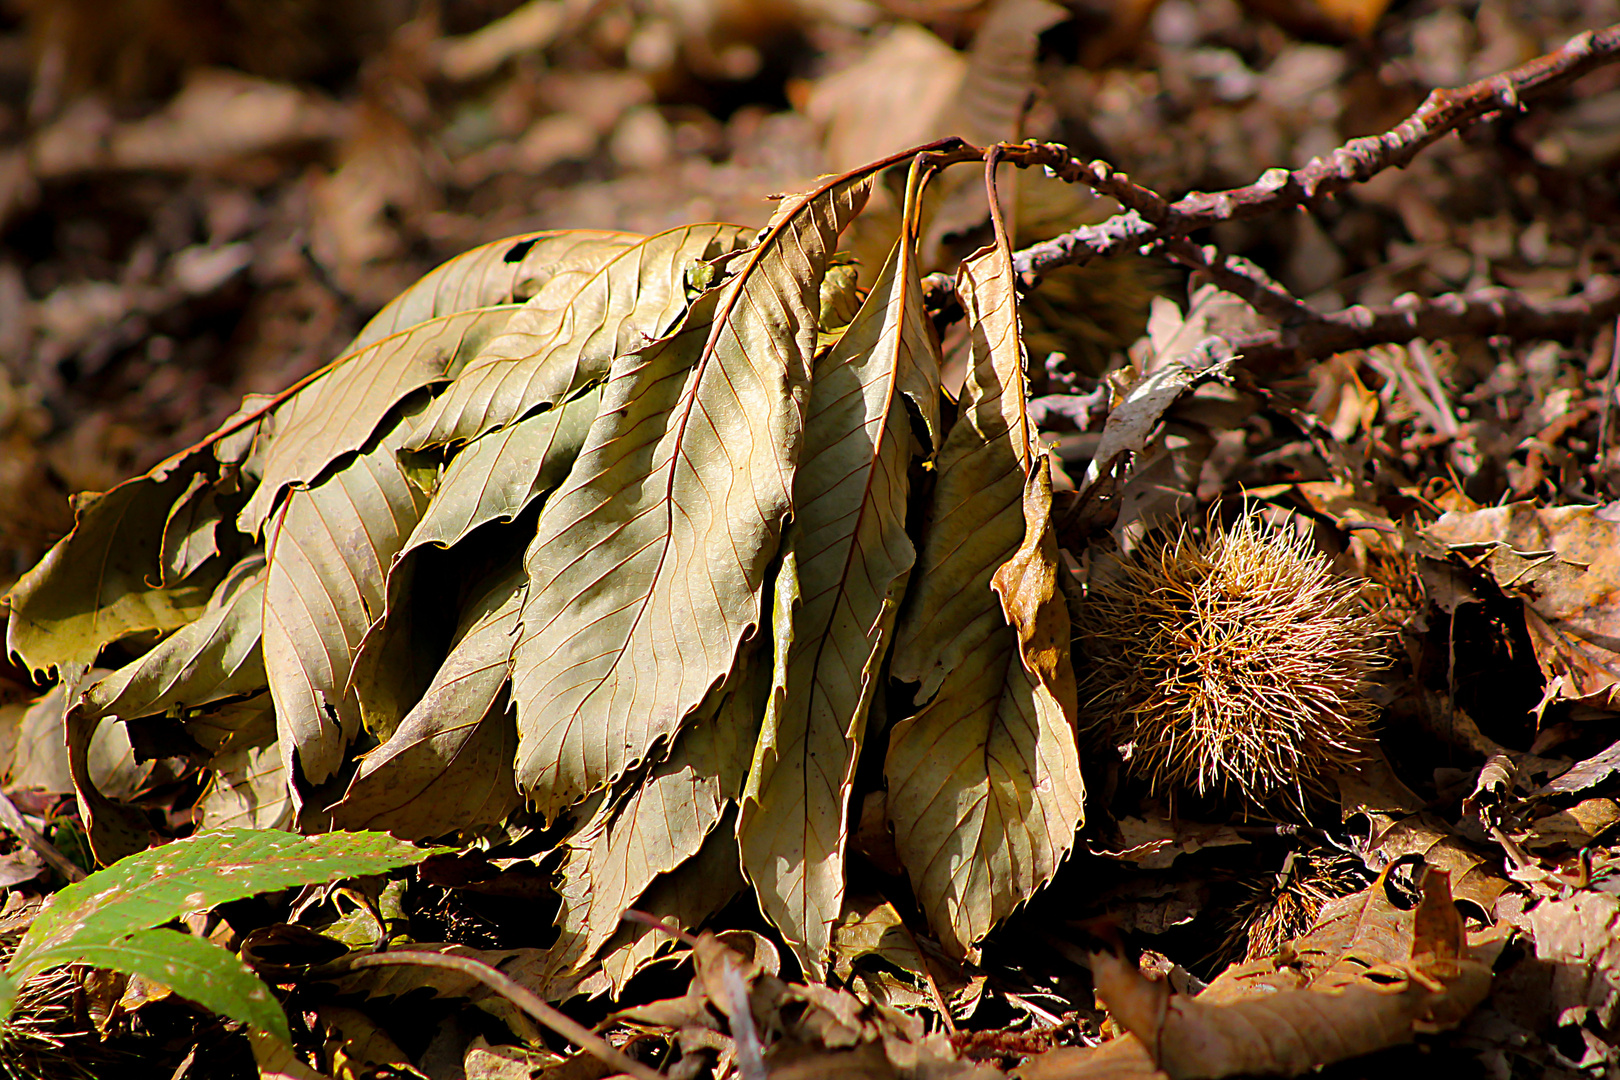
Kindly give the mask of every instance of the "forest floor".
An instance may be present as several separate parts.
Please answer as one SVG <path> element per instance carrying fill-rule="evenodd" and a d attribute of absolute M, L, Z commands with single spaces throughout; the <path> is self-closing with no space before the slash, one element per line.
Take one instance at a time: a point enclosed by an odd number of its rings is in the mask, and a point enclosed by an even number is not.
<path fill-rule="evenodd" d="M 105 490 L 205 437 L 249 394 L 275 393 L 322 367 L 391 298 L 441 261 L 493 239 L 542 228 L 656 231 L 701 220 L 764 226 L 775 195 L 939 137 L 1055 141 L 1167 197 L 1237 188 L 1400 124 L 1430 93 L 1512 69 L 1620 18 L 1619 1 L 1219 0 L 990 0 L 487 0 L 276 5 L 15 0 L 0 17 L 0 592 L 73 527 L 72 495 Z M 1379 920 L 1406 920 L 1423 886 L 1395 880 L 1415 862 L 1446 871 L 1474 951 L 1495 973 L 1485 1002 L 1447 1030 L 1332 1067 L 1334 1078 L 1420 1068 L 1494 1077 L 1620 1076 L 1620 287 L 1620 65 L 1610 65 L 1510 113 L 1495 113 L 1308 210 L 1222 219 L 1192 238 L 1248 260 L 1315 313 L 1448 295 L 1554 312 L 1537 323 L 1381 344 L 1376 338 L 1253 368 L 1165 418 L 1184 439 L 1163 473 L 1184 516 L 1241 496 L 1316 522 L 1343 569 L 1373 580 L 1398 647 L 1381 684 L 1380 759 L 1295 814 L 1190 796 L 1170 800 L 1129 779 L 1112 747 L 1087 759 L 1087 825 L 1058 877 L 964 961 L 869 911 L 870 943 L 849 946 L 841 982 L 949 1032 L 951 1050 L 862 1061 L 863 1075 L 946 1073 L 968 1059 L 1033 1077 L 1092 1075 L 1052 1049 L 1091 1046 L 1117 1030 L 1094 998 L 1089 952 L 1101 918 L 1182 994 L 1317 930 L 1324 904 L 1378 892 Z M 231 1026 L 80 972 L 35 989 L 34 1041 L 2 1070 L 141 1068 L 143 1076 L 509 1077 L 597 1075 L 513 1010 L 413 1003 L 390 1018 L 300 998 L 309 1062 L 267 1064 Z M 1078 555 L 1116 524 L 1068 502 L 1100 441 L 1099 387 L 1188 326 L 1239 338 L 1276 325 L 1160 249 L 1053 271 L 1022 302 L 1034 398 L 1062 461 L 1060 541 Z M 41 692 L 21 667 L 0 665 L 0 752 L 11 802 L 62 851 L 89 866 L 67 760 L 29 713 Z M 538 871 L 485 878 L 452 860 L 434 868 L 439 909 L 418 916 L 450 940 L 484 949 L 527 947 L 547 883 Z M 1016 249 L 1104 221 L 1117 204 L 1031 169 L 1008 181 Z M 175 836 L 192 827 L 203 778 L 133 754 L 116 781 Z M 674 1008 L 603 1028 L 645 1062 L 734 1067 L 735 1045 L 704 1058 Z M 0 934 L 15 936 L 60 877 L 29 846 L 6 842 Z M 924 272 L 948 268 L 988 237 L 987 217 L 946 191 L 923 233 Z M 663 964 L 631 983 L 628 1005 L 684 993 L 693 969 Z M 881 266 L 887 243 L 865 217 L 845 242 L 864 267 Z M 730 910 L 712 928 L 769 949 L 758 912 Z M 865 850 L 850 875 L 884 896 L 894 882 Z M 922 1031 L 865 1019 L 894 1048 Z M 232 912 L 260 927 L 285 916 L 285 905 Z M 595 1023 L 608 1003 L 576 999 L 570 1010 Z M 803 1017 L 754 1000 L 784 1031 Z M 854 1069 L 806 1057 L 799 1076 Z M 762 986 L 759 955 L 732 963 Z M 358 1049 L 380 1029 L 392 1050 Z"/>

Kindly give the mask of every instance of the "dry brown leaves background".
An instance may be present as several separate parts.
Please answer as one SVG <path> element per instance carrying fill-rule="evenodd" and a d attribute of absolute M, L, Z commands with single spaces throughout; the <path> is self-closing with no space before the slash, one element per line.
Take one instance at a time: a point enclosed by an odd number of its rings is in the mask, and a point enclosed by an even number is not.
<path fill-rule="evenodd" d="M 941 136 L 1064 143 L 1058 178 L 1003 167 L 1000 194 L 1017 271 L 1043 270 L 1019 306 L 1030 374 L 1029 421 L 1052 446 L 1052 523 L 1066 576 L 1153 520 L 1246 500 L 1376 587 L 1397 657 L 1379 684 L 1379 754 L 1300 812 L 1146 790 L 1108 748 L 1081 746 L 1086 822 L 1073 847 L 1034 853 L 1035 870 L 942 920 L 928 898 L 955 894 L 905 870 L 918 841 L 895 805 L 935 745 L 908 692 L 871 703 L 890 750 L 839 787 L 873 793 L 835 838 L 849 881 L 829 920 L 824 986 L 772 937 L 792 914 L 755 908 L 732 855 L 702 843 L 683 876 L 620 896 L 581 891 L 582 871 L 612 860 L 637 812 L 749 845 L 748 756 L 719 712 L 681 743 L 714 777 L 672 754 L 649 785 L 582 822 L 564 855 L 540 819 L 517 818 L 409 875 L 269 898 L 192 920 L 287 991 L 297 1047 L 248 1040 L 147 983 L 74 970 L 31 984 L 0 1064 L 17 1075 L 562 1077 L 609 1074 L 505 1001 L 450 971 L 354 963 L 383 942 L 475 956 L 566 1007 L 639 1062 L 672 1075 L 1120 1075 L 1355 1074 L 1420 1066 L 1504 1076 L 1602 1076 L 1620 1068 L 1619 564 L 1620 67 L 1610 66 L 1474 124 L 1302 211 L 1282 211 L 1313 159 L 1400 123 L 1430 92 L 1507 71 L 1620 19 L 1614 2 L 1383 3 L 973 0 L 480 0 L 440 5 L 380 0 L 351 5 L 14 0 L 0 21 L 0 585 L 8 589 L 74 524 L 69 495 L 108 489 L 215 431 L 247 395 L 276 393 L 319 370 L 383 306 L 445 259 L 506 236 L 566 228 L 585 262 L 637 235 L 719 220 L 747 228 L 670 239 L 671 251 L 712 255 L 747 243 L 784 193 Z M 46 893 L 90 858 L 88 827 L 132 847 L 225 821 L 284 828 L 294 813 L 271 710 L 222 681 L 223 708 L 181 724 L 82 724 L 63 739 L 63 702 L 18 665 L 0 672 L 0 741 L 10 802 L 0 935 L 14 941 Z M 331 823 L 440 836 L 445 807 L 499 822 L 554 760 L 542 752 L 507 785 L 468 790 L 510 747 L 496 740 L 440 788 L 367 790 L 396 757 L 366 758 Z M 1012 276 L 987 260 L 961 279 L 926 282 L 948 387 L 975 409 L 972 334 Z M 981 183 L 964 165 L 935 180 L 909 275 L 951 270 L 991 235 Z M 874 289 L 906 210 L 904 172 L 880 179 L 842 244 Z M 200 487 L 157 558 L 179 579 L 211 554 L 188 546 L 235 504 Z M 959 655 L 916 648 L 918 615 L 896 620 L 892 674 L 928 686 L 965 672 Z M 492 577 L 444 641 L 512 633 L 514 585 Z M 986 669 L 1027 659 L 1035 614 L 971 655 Z M 217 592 L 222 611 L 279 586 L 252 566 Z M 617 921 L 632 901 L 674 917 L 695 939 Z M 479 513 L 514 518 L 542 481 L 491 495 Z M 505 709 L 498 683 L 453 701 L 479 718 Z M 897 437 L 927 438 L 927 408 L 895 406 Z M 531 439 L 577 441 L 562 409 Z M 367 605 L 403 587 L 381 562 Z M 1195 245 L 1157 227 L 1199 214 Z M 309 481 L 312 461 L 286 460 L 278 479 Z M 81 658 L 115 667 L 150 641 L 117 652 Z M 1239 199 L 1156 203 L 1238 187 Z M 1082 163 L 1102 158 L 1151 193 Z M 431 536 L 457 539 L 469 522 L 444 520 Z M 411 732 L 408 701 L 382 727 Z M 755 868 L 785 841 L 763 835 Z M 1077 246 L 1108 256 L 1070 266 Z"/>

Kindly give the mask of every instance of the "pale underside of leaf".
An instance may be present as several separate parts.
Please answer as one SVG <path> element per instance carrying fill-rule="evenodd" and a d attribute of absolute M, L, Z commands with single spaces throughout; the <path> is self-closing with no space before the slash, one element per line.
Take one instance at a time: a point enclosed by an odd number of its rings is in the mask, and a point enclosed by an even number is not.
<path fill-rule="evenodd" d="M 425 275 L 371 319 L 344 352 L 353 352 L 405 328 L 449 314 L 528 300 L 553 277 L 599 264 L 605 253 L 639 243 L 644 237 L 633 233 L 598 230 L 552 230 L 519 235 L 493 241 L 448 260 Z"/>
<path fill-rule="evenodd" d="M 742 247 L 751 231 L 735 225 L 697 225 L 671 230 L 634 245 L 602 248 L 598 260 L 552 276 L 513 317 L 501 334 L 460 372 L 454 383 L 428 407 L 408 448 L 417 449 L 468 440 L 511 423 L 532 410 L 564 400 L 586 385 L 605 378 L 613 359 L 665 334 L 686 305 L 686 270 L 695 260 L 708 259 Z"/>
<path fill-rule="evenodd" d="M 272 742 L 261 746 L 244 746 L 218 755 L 209 763 L 214 775 L 198 806 L 201 812 L 200 830 L 236 828 L 287 830 L 292 827 L 295 808 L 292 801 L 289 782 L 279 750 Z"/>
<path fill-rule="evenodd" d="M 763 242 L 744 255 L 732 279 L 698 299 L 675 334 L 614 361 L 600 412 L 570 476 L 544 507 L 526 561 L 531 585 L 514 662 L 519 733 L 519 787 L 547 816 L 612 782 L 674 732 L 732 668 L 740 642 L 758 625 L 762 590 L 791 502 L 792 472 L 799 454 L 822 277 L 840 231 L 864 204 L 871 179 L 842 179 L 785 201 Z"/>
<path fill-rule="evenodd" d="M 403 838 L 420 839 L 499 822 L 520 803 L 511 768 L 517 733 L 504 694 L 523 596 L 524 576 L 518 570 L 498 581 L 470 611 L 471 623 L 463 627 L 420 701 L 406 714 L 388 740 L 366 755 L 342 799 L 328 810 L 332 829 L 383 829 Z"/>
<path fill-rule="evenodd" d="M 593 388 L 573 400 L 474 439 L 451 460 L 421 520 L 400 557 L 427 543 L 449 548 L 485 522 L 515 519 L 532 499 L 553 489 L 567 474 L 599 409 L 600 391 Z"/>
<path fill-rule="evenodd" d="M 203 610 L 226 568 L 215 563 L 170 589 L 151 585 L 160 577 L 161 538 L 170 507 L 187 487 L 190 471 L 177 468 L 161 479 L 154 473 L 125 482 L 104 494 L 78 497 L 75 528 L 18 581 L 6 598 L 10 608 L 7 630 L 7 649 L 40 675 L 52 668 L 89 667 L 105 645 L 143 631 L 167 632 L 195 620 Z"/>
<path fill-rule="evenodd" d="M 271 530 L 263 625 L 264 662 L 276 710 L 284 762 L 292 776 L 295 754 L 303 776 L 318 785 L 341 765 L 344 750 L 359 728 L 360 710 L 353 694 L 347 692 L 355 652 L 367 629 L 382 615 L 387 569 L 420 518 L 426 500 L 405 475 L 395 452 L 410 426 L 402 419 L 386 436 L 312 488 L 291 490 Z"/>
<path fill-rule="evenodd" d="M 895 844 L 931 925 L 949 950 L 959 956 L 1049 880 L 1071 848 L 1083 806 L 1083 789 L 1074 735 L 1060 705 L 1023 669 L 1013 631 L 1001 626 L 947 676 L 937 696 L 920 713 L 894 727 L 885 764 Z"/>
<path fill-rule="evenodd" d="M 414 586 L 417 558 L 427 546 L 451 547 L 485 524 L 516 518 L 528 504 L 550 492 L 567 475 L 596 414 L 601 392 L 593 387 L 571 401 L 475 439 L 452 458 L 415 529 L 387 570 L 387 612 L 368 629 L 357 651 L 350 679 L 366 728 L 383 740 L 391 739 L 405 715 L 427 689 L 422 680 L 401 677 L 403 668 L 416 664 L 414 606 L 402 601 Z"/>
<path fill-rule="evenodd" d="M 90 687 L 84 700 L 92 715 L 116 715 L 126 719 L 163 713 L 179 708 L 192 707 L 264 689 L 267 684 L 261 645 L 261 625 L 265 567 L 263 554 L 253 554 L 237 565 L 220 585 L 204 613 L 134 661 Z"/>
<path fill-rule="evenodd" d="M 968 317 L 972 361 L 958 418 L 941 453 L 928 530 L 912 599 L 903 620 L 891 669 L 898 678 L 922 682 L 918 700 L 929 701 L 918 714 L 894 727 L 885 766 L 896 848 L 934 930 L 953 953 L 961 955 L 1051 877 L 1071 847 L 1082 809 L 1083 791 L 1074 736 L 1064 705 L 1024 668 L 1017 635 L 1007 624 L 991 581 L 1024 541 L 1031 446 L 1011 261 L 1003 244 L 967 260 L 958 279 Z"/>
<path fill-rule="evenodd" d="M 734 810 L 728 809 L 694 856 L 671 871 L 659 875 L 636 902 L 638 910 L 656 914 L 668 923 L 692 931 L 721 911 L 728 902 L 748 889 L 747 882 L 740 872 L 734 830 Z M 608 980 L 611 994 L 618 999 L 626 983 L 661 951 L 669 950 L 674 943 L 666 932 L 626 922 L 602 950 L 602 969 Z"/>
<path fill-rule="evenodd" d="M 907 240 L 900 241 L 859 312 L 834 349 L 819 364 L 806 422 L 804 456 L 794 482 L 795 522 L 789 533 L 800 592 L 781 692 L 773 695 L 767 721 L 771 751 L 761 755 L 741 810 L 739 834 L 744 870 L 757 887 L 765 911 L 812 970 L 819 971 L 842 905 L 849 794 L 864 732 L 866 716 L 896 604 L 916 555 L 905 526 L 914 438 L 904 398 L 909 398 L 931 432 L 937 426 L 938 356 L 924 317 L 920 284 Z"/>
<path fill-rule="evenodd" d="M 276 736 L 273 703 L 267 689 L 261 693 L 239 700 L 221 702 L 208 709 L 186 717 L 183 722 L 187 734 L 202 750 L 216 755 L 248 746 L 273 745 Z"/>
<path fill-rule="evenodd" d="M 216 530 L 222 519 L 219 497 L 227 486 L 234 490 L 234 484 L 224 484 L 199 471 L 189 477 L 186 490 L 173 504 L 165 524 L 161 546 L 161 585 L 174 586 L 219 552 Z"/>
<path fill-rule="evenodd" d="M 577 967 L 596 955 L 619 928 L 621 916 L 656 879 L 693 857 L 741 792 L 758 727 L 770 667 L 759 668 L 766 678 L 744 671 L 742 687 L 725 695 L 714 714 L 695 721 L 680 734 L 670 755 L 623 798 L 611 800 L 569 844 L 561 871 L 563 907 L 559 920 L 561 935 L 555 947 Z"/>
<path fill-rule="evenodd" d="M 1019 506 L 1030 465 L 1026 396 L 1016 314 L 1011 305 L 1015 287 L 1010 262 L 994 248 L 983 249 L 961 265 L 957 287 L 969 314 L 971 363 L 961 396 L 959 416 L 948 435 L 936 463 L 937 477 L 918 565 L 907 603 L 898 620 L 890 672 L 897 680 L 922 683 L 915 699 L 920 703 L 934 696 L 944 678 L 994 626 L 1003 625 L 1001 611 L 990 592 L 990 576 L 1015 552 L 1025 533 Z"/>
<path fill-rule="evenodd" d="M 276 407 L 275 438 L 269 442 L 261 481 L 238 516 L 238 528 L 247 535 L 258 537 L 282 492 L 290 485 L 312 483 L 342 455 L 366 445 L 389 414 L 409 394 L 445 377 L 472 356 L 504 327 L 519 306 L 501 305 L 437 317 L 383 338 L 340 359 L 326 372 Z"/>

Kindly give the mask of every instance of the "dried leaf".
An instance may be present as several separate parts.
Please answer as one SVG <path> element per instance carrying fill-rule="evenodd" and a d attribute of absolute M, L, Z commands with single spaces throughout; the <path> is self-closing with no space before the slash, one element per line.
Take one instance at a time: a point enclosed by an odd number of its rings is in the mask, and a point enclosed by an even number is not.
<path fill-rule="evenodd" d="M 216 565 L 171 588 L 152 586 L 161 576 L 161 540 L 170 505 L 185 492 L 190 473 L 201 466 L 200 455 L 188 451 L 162 463 L 146 475 L 127 481 L 104 494 L 86 494 L 75 498 L 75 528 L 22 577 L 4 599 L 10 607 L 6 647 L 35 673 L 89 667 L 106 644 L 143 632 L 167 632 L 194 620 L 203 610 L 226 568 Z"/>
<path fill-rule="evenodd" d="M 676 229 L 630 244 L 622 234 L 610 234 L 585 246 L 566 263 L 556 268 L 503 330 L 427 408 L 407 449 L 417 449 L 469 440 L 522 418 L 525 414 L 573 397 L 581 388 L 606 378 L 612 360 L 666 334 L 687 305 L 688 272 L 696 263 L 737 250 L 748 242 L 751 231 L 732 225 L 698 225 Z"/>
<path fill-rule="evenodd" d="M 929 703 L 892 730 L 885 768 L 896 845 L 931 926 L 954 955 L 962 955 L 999 921 L 1048 881 L 1072 846 L 1082 816 L 1083 788 L 1073 727 L 1064 707 L 1023 665 L 1018 634 L 1006 625 L 991 580 L 1025 542 L 1025 484 L 1038 503 L 1043 491 L 1031 455 L 1011 261 L 1004 242 L 964 262 L 959 281 L 972 332 L 973 363 L 962 397 L 960 414 L 940 455 L 930 520 L 910 607 L 903 617 L 891 670 L 897 678 L 922 681 L 918 699 Z"/>
<path fill-rule="evenodd" d="M 161 584 L 168 588 L 177 584 L 220 552 L 217 530 L 224 517 L 222 499 L 235 484 L 212 480 L 201 471 L 188 477 L 186 489 L 170 509 L 160 545 Z"/>
<path fill-rule="evenodd" d="M 213 778 L 198 805 L 201 813 L 200 828 L 206 830 L 233 828 L 264 829 L 291 829 L 294 813 L 290 784 L 278 746 L 267 744 L 260 746 L 247 746 L 221 754 L 212 762 Z"/>
<path fill-rule="evenodd" d="M 816 381 L 805 423 L 804 457 L 794 482 L 795 522 L 786 541 L 795 555 L 779 572 L 796 576 L 797 603 L 777 609 L 791 619 L 791 641 L 771 703 L 742 806 L 738 833 L 745 871 L 759 891 L 763 909 L 811 971 L 820 971 L 842 905 L 850 791 L 893 615 L 916 554 L 906 529 L 908 469 L 916 454 L 907 403 L 920 414 L 931 441 L 937 422 L 939 359 L 922 305 L 921 287 L 910 236 L 903 235 L 854 320 L 833 349 L 816 365 Z"/>
<path fill-rule="evenodd" d="M 467 605 L 449 651 L 419 702 L 406 714 L 388 740 L 364 756 L 342 799 L 328 809 L 330 829 L 383 829 L 403 838 L 422 839 L 499 822 L 520 803 L 510 762 L 516 747 L 515 723 L 507 707 L 505 691 L 524 590 L 524 576 L 516 570 L 496 580 L 483 595 Z"/>
<path fill-rule="evenodd" d="M 291 485 L 311 485 L 343 455 L 359 450 L 371 440 L 394 408 L 412 392 L 440 380 L 471 359 L 520 309 L 509 304 L 443 315 L 412 326 L 339 358 L 316 378 L 275 406 L 275 436 L 268 444 L 261 481 L 238 516 L 237 527 L 248 536 L 260 536 L 282 492 Z"/>
<path fill-rule="evenodd" d="M 360 708 L 349 686 L 355 652 L 368 629 L 383 615 L 387 569 L 418 521 L 427 500 L 411 482 L 395 454 L 410 427 L 405 420 L 315 487 L 294 489 L 283 502 L 267 538 L 269 566 L 265 589 L 263 639 L 264 661 L 275 706 L 283 760 L 291 777 L 296 766 L 310 783 L 321 784 L 341 766 L 344 750 L 360 728 Z"/>
<path fill-rule="evenodd" d="M 577 965 L 597 955 L 619 929 L 621 916 L 662 876 L 695 857 L 740 794 L 759 721 L 763 679 L 744 679 L 744 686 L 726 698 L 714 715 L 695 721 L 681 732 L 670 756 L 621 799 L 611 800 L 597 817 L 568 842 L 561 871 L 563 908 L 559 921 L 562 934 L 554 949 Z M 664 911 L 642 905 L 641 909 L 662 917 Z M 735 859 L 735 848 L 729 839 L 722 842 Z"/>
<path fill-rule="evenodd" d="M 513 521 L 532 500 L 554 489 L 568 473 L 599 407 L 600 391 L 593 389 L 570 401 L 474 439 L 452 458 L 432 495 L 432 499 L 401 554 L 401 560 L 423 544 L 452 547 L 479 526 L 491 521 Z"/>
<path fill-rule="evenodd" d="M 614 359 L 598 417 L 568 480 L 547 502 L 525 561 L 531 580 L 515 657 L 519 788 L 548 816 L 611 782 L 674 732 L 733 666 L 739 644 L 759 622 L 761 593 L 791 501 L 791 471 L 802 445 L 802 415 L 815 345 L 820 282 L 839 230 L 861 209 L 871 173 L 827 182 L 806 195 L 786 199 L 763 237 L 725 284 L 700 297 L 672 336 Z"/>
<path fill-rule="evenodd" d="M 730 901 L 748 890 L 748 883 L 741 873 L 735 839 L 735 810 L 729 810 L 705 840 L 697 854 L 668 873 L 659 875 L 636 901 L 637 909 L 651 912 L 676 925 L 696 929 L 722 911 Z M 619 998 L 628 980 L 674 943 L 664 931 L 626 923 L 601 951 L 601 965 L 612 997 Z"/>
<path fill-rule="evenodd" d="M 1537 794 L 1563 794 L 1586 790 L 1598 785 L 1620 770 L 1620 740 L 1601 752 L 1578 763 L 1569 770 L 1544 786 Z"/>
<path fill-rule="evenodd" d="M 550 280 L 559 275 L 595 270 L 610 253 L 639 244 L 645 237 L 628 232 L 584 229 L 540 231 L 503 238 L 474 248 L 439 265 L 382 308 L 341 353 L 348 355 L 411 327 L 453 313 L 528 301 Z"/>
<path fill-rule="evenodd" d="M 1410 1040 L 1418 1032 L 1439 1030 L 1459 1023 L 1490 991 L 1489 965 L 1462 957 L 1463 928 L 1442 872 L 1425 878 L 1421 903 L 1410 916 L 1373 899 L 1386 888 L 1382 878 L 1365 893 L 1335 904 L 1319 925 L 1339 927 L 1298 942 L 1298 959 L 1278 968 L 1264 960 L 1232 970 L 1194 999 L 1172 994 L 1167 983 L 1151 981 L 1112 948 L 1092 952 L 1092 968 L 1097 990 L 1136 1048 L 1062 1053 L 1062 1060 L 1021 1075 L 1084 1080 L 1099 1076 L 1147 1076 L 1139 1052 L 1172 1080 L 1249 1075 L 1297 1076 L 1329 1064 Z M 1324 959 L 1337 952 L 1332 964 L 1312 963 L 1307 954 Z"/>
<path fill-rule="evenodd" d="M 1582 700 L 1607 708 L 1615 699 L 1613 688 L 1620 680 L 1620 660 L 1612 646 L 1620 632 L 1620 522 L 1620 504 L 1539 508 L 1529 501 L 1478 510 L 1448 512 L 1424 531 L 1428 537 L 1469 553 L 1482 551 L 1484 565 L 1505 593 L 1520 596 L 1537 659 L 1548 680 L 1549 699 Z"/>
<path fill-rule="evenodd" d="M 88 715 L 134 718 L 203 705 L 220 699 L 259 691 L 267 688 L 260 633 L 266 564 L 262 554 L 253 554 L 239 562 L 221 582 L 203 613 L 132 663 L 90 686 L 83 697 Z"/>
<path fill-rule="evenodd" d="M 1068 607 L 1057 586 L 1057 542 L 1051 519 L 1051 453 L 1041 452 L 1027 482 L 1022 502 L 1025 522 L 1024 539 L 1017 552 L 995 572 L 990 585 L 1000 599 L 1005 618 L 1018 635 L 1020 657 L 1027 670 L 1062 709 L 1064 717 L 1074 726 L 1078 707 L 1076 680 L 1070 654 L 1070 621 Z"/>

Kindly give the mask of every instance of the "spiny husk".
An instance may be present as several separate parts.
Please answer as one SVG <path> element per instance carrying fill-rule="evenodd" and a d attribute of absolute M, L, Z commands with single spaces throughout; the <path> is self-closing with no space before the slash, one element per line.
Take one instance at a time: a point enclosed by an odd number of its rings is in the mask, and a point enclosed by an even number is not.
<path fill-rule="evenodd" d="M 1362 889 L 1369 879 L 1361 860 L 1345 852 L 1325 852 L 1309 855 L 1291 852 L 1279 873 L 1244 882 L 1248 895 L 1232 907 L 1232 932 L 1227 947 L 1233 958 L 1251 961 L 1276 956 L 1283 944 L 1313 929 L 1323 907 L 1329 902 Z"/>
<path fill-rule="evenodd" d="M 1081 691 L 1085 724 L 1097 735 L 1127 750 L 1128 768 L 1158 791 L 1237 792 L 1259 803 L 1281 794 L 1300 800 L 1330 772 L 1359 760 L 1370 746 L 1378 708 L 1366 693 L 1371 674 L 1386 662 L 1380 647 L 1387 630 L 1362 599 L 1362 582 L 1337 577 L 1307 538 L 1267 527 L 1250 514 L 1226 532 L 1212 527 L 1201 541 L 1183 528 L 1175 538 L 1147 544 L 1132 557 L 1104 556 L 1077 614 L 1078 642 L 1090 660 Z"/>
<path fill-rule="evenodd" d="M 120 1063 L 116 1054 L 110 1051 L 87 1018 L 79 1001 L 82 991 L 76 968 L 63 967 L 32 978 L 21 986 L 13 1015 L 0 1023 L 0 1080 L 74 1080 L 113 1075 Z"/>

